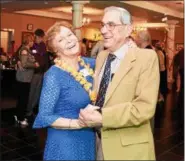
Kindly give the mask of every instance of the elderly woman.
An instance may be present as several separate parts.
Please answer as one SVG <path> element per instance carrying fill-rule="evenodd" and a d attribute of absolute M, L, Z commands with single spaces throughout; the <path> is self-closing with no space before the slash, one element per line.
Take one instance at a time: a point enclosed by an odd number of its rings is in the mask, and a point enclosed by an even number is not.
<path fill-rule="evenodd" d="M 33 128 L 47 128 L 47 139 L 45 147 L 44 156 L 44 160 L 95 160 L 95 134 L 92 128 L 88 128 L 80 125 L 78 119 L 80 110 L 86 107 L 92 101 L 94 101 L 93 92 L 91 91 L 93 78 L 93 71 L 95 64 L 94 59 L 85 58 L 79 57 L 80 53 L 80 46 L 79 42 L 77 38 L 74 34 L 70 24 L 66 22 L 56 22 L 47 32 L 46 36 L 46 40 L 48 47 L 49 51 L 56 53 L 57 57 L 55 60 L 55 64 L 47 71 L 44 77 L 43 85 L 40 100 L 39 107 L 39 111 L 34 123 Z"/>
<path fill-rule="evenodd" d="M 28 35 L 23 38 L 23 43 L 20 49 L 19 50 L 18 55 L 19 61 L 20 61 L 22 65 L 21 68 L 18 68 L 16 74 L 16 79 L 18 83 L 18 92 L 17 109 L 17 116 L 15 116 L 16 121 L 22 125 L 26 126 L 27 124 L 28 126 L 27 120 L 25 114 L 28 102 L 29 93 L 30 87 L 30 83 L 33 75 L 34 69 L 35 67 L 36 69 L 39 65 L 31 54 L 31 50 L 30 49 L 33 45 L 33 36 L 29 35 Z"/>

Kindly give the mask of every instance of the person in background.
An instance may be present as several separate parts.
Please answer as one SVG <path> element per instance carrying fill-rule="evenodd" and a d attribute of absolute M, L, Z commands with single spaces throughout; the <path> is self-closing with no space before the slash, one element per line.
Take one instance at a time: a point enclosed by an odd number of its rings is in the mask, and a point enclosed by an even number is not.
<path fill-rule="evenodd" d="M 19 54 L 21 47 L 22 49 L 23 44 L 23 42 L 17 49 L 15 52 L 13 57 L 15 66 L 15 70 L 17 70 L 19 67 L 19 70 L 23 70 L 23 66 L 22 68 L 21 62 L 19 58 Z"/>
<path fill-rule="evenodd" d="M 158 50 L 161 50 L 164 56 L 164 61 L 166 62 L 164 62 L 166 70 L 167 68 L 167 63 L 168 61 L 166 53 L 165 48 L 164 42 L 159 41 L 155 43 L 157 44 L 154 45 L 155 49 L 157 47 Z M 167 70 L 166 72 L 166 80 L 167 78 Z"/>
<path fill-rule="evenodd" d="M 164 54 L 165 55 L 166 55 L 165 44 L 165 43 L 161 41 L 160 44 L 161 49 Z"/>
<path fill-rule="evenodd" d="M 181 52 L 177 52 L 173 59 L 173 64 L 172 62 L 173 70 L 173 80 L 174 78 L 176 92 L 179 93 L 180 92 L 181 84 L 181 79 L 179 71 L 179 64 L 180 60 L 179 62 L 180 55 L 178 54 Z"/>
<path fill-rule="evenodd" d="M 184 48 L 182 48 L 176 55 L 174 58 L 174 78 L 175 80 L 177 76 L 178 76 L 180 80 L 180 85 L 179 89 L 177 89 L 179 93 L 178 107 L 180 122 L 183 128 L 184 128 Z"/>
<path fill-rule="evenodd" d="M 11 41 L 10 43 L 10 47 L 9 52 L 11 56 L 15 56 L 14 55 L 16 49 L 15 48 L 15 41 Z"/>
<path fill-rule="evenodd" d="M 54 66 L 54 61 L 56 57 L 56 53 L 55 53 L 48 51 L 47 52 L 47 53 L 49 57 L 49 66 L 50 68 L 53 64 Z"/>
<path fill-rule="evenodd" d="M 148 49 L 154 49 L 151 44 L 151 37 L 150 33 L 146 30 L 142 30 L 144 31 L 139 31 L 137 32 L 135 40 L 137 45 L 139 46 L 137 47 Z"/>
<path fill-rule="evenodd" d="M 0 58 L 2 62 L 9 60 L 8 59 L 6 53 L 5 53 L 3 48 L 1 46 L 0 51 Z"/>
<path fill-rule="evenodd" d="M 23 42 L 22 46 L 19 50 L 19 55 L 18 55 L 20 63 L 21 63 L 21 69 L 19 68 L 17 68 L 16 75 L 16 79 L 18 83 L 17 88 L 18 96 L 16 108 L 17 110 L 16 115 L 14 116 L 16 122 L 22 124 L 20 125 L 26 126 L 28 125 L 26 116 L 26 112 L 28 101 L 30 86 L 30 82 L 31 82 L 34 71 L 34 69 L 39 67 L 39 66 L 38 62 L 36 62 L 34 57 L 31 55 L 31 51 L 30 49 L 33 45 L 33 36 L 29 35 L 28 35 L 23 38 Z"/>
<path fill-rule="evenodd" d="M 82 40 L 81 52 L 81 56 L 87 57 L 87 47 L 86 42 L 87 44 L 87 40 L 88 39 L 84 38 Z"/>
<path fill-rule="evenodd" d="M 157 55 L 158 55 L 159 62 L 160 76 L 160 80 L 159 95 L 158 102 L 161 103 L 159 102 L 164 102 L 165 97 L 167 88 L 166 79 L 167 79 L 166 76 L 166 71 L 165 62 L 165 58 L 163 53 L 161 49 L 162 48 L 155 47 Z"/>
<path fill-rule="evenodd" d="M 6 55 L 4 51 L 4 48 L 1 47 L 0 50 L 0 55 Z"/>
<path fill-rule="evenodd" d="M 130 37 L 126 38 L 127 43 L 129 47 L 130 48 L 134 48 L 138 47 L 133 37 L 132 36 L 128 36 Z"/>
<path fill-rule="evenodd" d="M 162 75 L 161 75 L 160 79 L 163 79 L 159 81 L 162 83 L 160 88 L 161 90 L 162 96 L 163 94 L 164 99 L 166 99 L 166 96 L 168 92 L 168 88 L 167 83 L 168 85 L 167 80 L 167 68 L 168 60 L 165 50 L 160 46 L 160 42 L 159 42 L 155 44 L 155 48 L 157 52 L 158 51 L 157 53 L 160 53 L 161 56 L 159 58 L 161 59 L 158 61 L 162 60 L 163 64 L 165 70 L 164 70 Z M 163 55 L 163 56 L 161 55 L 162 53 Z"/>
<path fill-rule="evenodd" d="M 104 50 L 104 47 L 103 40 L 101 40 L 97 42 L 93 47 L 91 51 L 91 56 L 92 58 L 96 58 L 98 54 L 99 53 Z"/>
<path fill-rule="evenodd" d="M 179 52 L 179 69 L 181 84 L 179 96 L 179 104 L 178 104 L 180 111 L 180 119 L 182 127 L 184 128 L 184 48 L 182 48 Z"/>
<path fill-rule="evenodd" d="M 43 78 L 44 73 L 48 70 L 49 66 L 49 58 L 47 54 L 46 53 L 46 46 L 44 40 L 45 33 L 44 32 L 42 29 L 37 29 L 34 33 L 35 37 L 34 44 L 31 50 L 32 50 L 32 54 L 35 58 L 35 59 L 39 64 L 39 68 L 36 68 L 34 71 L 33 77 L 32 77 L 30 90 L 29 97 L 28 105 L 26 114 L 28 118 L 28 121 L 32 122 L 33 118 L 33 111 L 37 106 L 39 101 L 42 84 Z"/>

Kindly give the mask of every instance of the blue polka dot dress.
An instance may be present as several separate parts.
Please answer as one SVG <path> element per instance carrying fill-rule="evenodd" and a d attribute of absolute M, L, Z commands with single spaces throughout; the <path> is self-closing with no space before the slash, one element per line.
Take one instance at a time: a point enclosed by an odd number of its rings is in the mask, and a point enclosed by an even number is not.
<path fill-rule="evenodd" d="M 55 129 L 50 126 L 54 121 L 61 117 L 73 119 L 77 119 L 79 115 L 80 109 L 84 108 L 91 103 L 88 93 L 84 89 L 79 82 L 78 82 L 67 72 L 53 65 L 47 72 L 44 77 L 44 80 L 40 100 L 39 107 L 39 111 L 32 128 L 47 128 L 47 138 L 44 153 L 44 160 L 95 160 L 95 134 L 92 128 L 87 128 L 75 130 L 71 129 Z M 87 58 L 83 58 L 85 62 L 89 64 L 94 70 L 95 63 L 94 59 Z M 90 82 L 94 81 L 91 76 L 86 76 L 86 79 Z M 84 68 L 80 66 L 80 71 Z"/>

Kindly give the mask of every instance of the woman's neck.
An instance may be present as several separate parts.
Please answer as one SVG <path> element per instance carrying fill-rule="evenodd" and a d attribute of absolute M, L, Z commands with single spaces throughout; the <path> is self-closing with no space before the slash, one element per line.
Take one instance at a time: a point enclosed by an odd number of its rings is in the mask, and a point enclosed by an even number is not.
<path fill-rule="evenodd" d="M 78 60 L 78 56 L 76 55 L 74 56 L 61 56 L 60 58 L 63 63 L 66 63 L 71 67 L 77 70 L 79 69 Z"/>

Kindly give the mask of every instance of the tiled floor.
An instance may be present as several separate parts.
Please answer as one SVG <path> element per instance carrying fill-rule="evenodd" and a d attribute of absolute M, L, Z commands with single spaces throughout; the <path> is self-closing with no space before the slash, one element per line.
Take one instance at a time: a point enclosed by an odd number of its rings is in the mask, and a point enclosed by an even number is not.
<path fill-rule="evenodd" d="M 4 160 L 42 160 L 43 150 L 44 146 L 44 142 L 46 137 L 45 129 L 39 130 L 34 130 L 30 127 L 26 128 L 21 128 L 15 125 L 13 117 L 14 112 L 16 108 L 8 108 L 4 107 L 1 111 L 1 142 L 0 146 L 1 150 L 1 159 Z M 179 161 L 184 160 L 184 131 L 183 127 L 179 122 L 179 116 L 178 109 L 176 105 L 175 95 L 172 93 L 168 93 L 167 99 L 165 107 L 161 108 L 157 107 L 155 123 L 155 130 L 154 135 L 155 141 L 155 145 L 157 160 L 164 161 Z M 6 103 L 3 104 L 6 105 Z"/>

